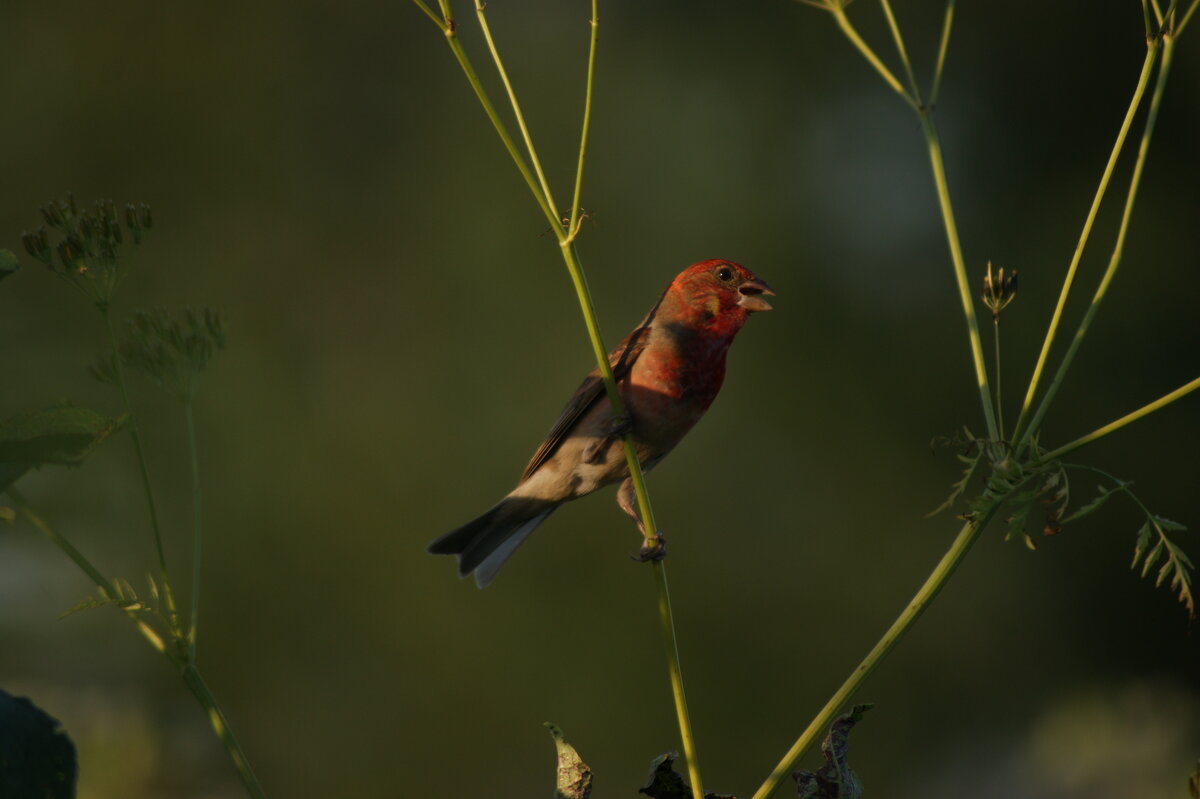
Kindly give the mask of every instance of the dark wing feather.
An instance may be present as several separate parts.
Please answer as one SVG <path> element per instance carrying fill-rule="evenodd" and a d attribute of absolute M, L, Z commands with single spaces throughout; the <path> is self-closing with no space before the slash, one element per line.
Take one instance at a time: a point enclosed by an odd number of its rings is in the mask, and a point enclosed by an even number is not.
<path fill-rule="evenodd" d="M 547 436 L 533 456 L 523 472 L 518 485 L 528 479 L 553 453 L 587 411 L 606 394 L 598 368 L 590 372 L 569 400 Z M 642 323 L 608 354 L 608 361 L 618 383 L 627 375 L 633 364 L 645 348 L 649 338 L 651 323 L 660 304 L 656 303 Z"/>

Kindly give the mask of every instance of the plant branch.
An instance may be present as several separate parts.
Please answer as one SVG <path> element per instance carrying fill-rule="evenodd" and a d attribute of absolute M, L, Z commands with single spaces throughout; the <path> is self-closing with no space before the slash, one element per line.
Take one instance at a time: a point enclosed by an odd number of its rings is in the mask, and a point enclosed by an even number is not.
<path fill-rule="evenodd" d="M 190 691 L 205 710 L 215 734 L 225 747 L 251 799 L 265 799 L 265 794 L 244 753 L 239 742 L 222 709 L 215 699 L 194 663 L 189 662 L 183 667 L 182 676 Z"/>
<path fill-rule="evenodd" d="M 931 109 L 935 106 L 939 95 L 941 82 L 953 19 L 955 0 L 950 0 L 947 4 L 937 58 L 929 103 Z"/>
<path fill-rule="evenodd" d="M 578 159 L 571 210 L 567 228 L 566 243 L 573 242 L 578 233 L 581 224 L 580 213 L 580 200 L 587 140 L 590 124 L 593 91 L 595 59 L 598 36 L 598 0 L 592 0 L 592 15 L 590 21 L 590 38 L 583 120 L 582 123 Z"/>
<path fill-rule="evenodd" d="M 847 701 L 915 623 L 953 574 L 1001 504 L 1002 499 L 995 499 L 991 505 L 962 527 L 950 547 L 929 576 L 899 616 L 807 727 L 765 781 L 753 795 L 752 799 L 767 799 L 791 772 L 799 759 L 820 737 Z"/>
<path fill-rule="evenodd" d="M 839 27 L 854 46 L 858 49 L 860 53 L 892 89 L 898 93 L 915 111 L 919 112 L 920 108 L 916 99 L 907 92 L 893 74 L 862 39 L 849 21 L 842 7 L 837 4 L 826 7 L 833 16 Z"/>
<path fill-rule="evenodd" d="M 1093 226 L 1130 128 L 1145 92 L 1153 66 L 1156 54 L 1154 47 L 1148 47 L 1137 85 L 1128 107 L 1094 196 L 1071 260 L 1023 402 L 1013 434 L 1014 443 L 1023 441 L 1027 430 L 1026 424 L 1052 346 L 1081 260 L 1092 231 Z"/>
<path fill-rule="evenodd" d="M 1041 456 L 1038 462 L 1046 462 L 1058 459 L 1076 450 L 1132 423 L 1162 408 L 1200 388 L 1200 376 L 1175 390 L 1144 406 L 1071 442 Z"/>
<path fill-rule="evenodd" d="M 916 102 L 917 106 L 921 107 L 921 93 L 911 66 L 910 60 L 907 54 L 903 39 L 888 0 L 879 0 L 884 13 L 910 86 L 910 96 Z"/>
<path fill-rule="evenodd" d="M 475 0 L 476 13 L 479 24 L 498 74 L 504 86 L 531 162 L 535 171 L 543 197 L 555 219 L 554 229 L 558 238 L 562 240 L 562 222 L 553 199 L 552 193 L 543 171 L 517 98 L 492 37 L 486 18 L 484 0 Z"/>
<path fill-rule="evenodd" d="M 1129 186 L 1116 240 L 1106 271 L 1055 375 L 1026 429 L 1019 438 L 1014 437 L 1014 444 L 1018 451 L 1031 435 L 1039 430 L 1043 419 L 1063 382 L 1077 352 L 1097 313 L 1120 264 L 1127 233 L 1154 128 L 1168 76 L 1173 53 L 1174 39 L 1167 38 L 1162 48 L 1162 59 Z M 1151 64 L 1160 45 L 1156 39 L 1148 43 L 1147 65 Z M 1148 76 L 1149 65 L 1144 70 L 1139 86 L 1143 89 Z"/>

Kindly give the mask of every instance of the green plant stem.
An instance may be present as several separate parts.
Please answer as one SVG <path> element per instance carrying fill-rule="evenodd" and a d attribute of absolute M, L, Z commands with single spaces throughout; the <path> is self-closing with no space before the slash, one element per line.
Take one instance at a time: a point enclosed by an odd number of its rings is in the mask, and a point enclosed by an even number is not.
<path fill-rule="evenodd" d="M 935 107 L 940 91 L 941 82 L 953 19 L 955 0 L 950 0 L 947 4 L 939 46 L 929 103 L 931 108 Z"/>
<path fill-rule="evenodd" d="M 889 1 L 885 0 L 880 0 L 880 4 L 885 16 L 908 80 L 910 89 L 910 96 L 916 101 L 917 105 L 921 106 L 921 94 L 903 40 Z"/>
<path fill-rule="evenodd" d="M 450 14 L 447 0 L 442 0 L 442 6 L 444 21 L 441 26 L 446 41 L 485 112 L 523 179 L 558 238 L 562 236 L 562 222 L 539 189 L 538 184 L 483 87 L 457 37 L 456 24 Z"/>
<path fill-rule="evenodd" d="M 1174 42 L 1173 38 L 1165 38 L 1159 70 L 1130 182 L 1116 240 L 1106 270 L 1065 354 L 1035 413 L 1020 437 L 1014 436 L 1014 445 L 1018 453 L 1031 436 L 1040 429 L 1044 416 L 1051 406 L 1098 311 L 1121 262 L 1125 242 L 1150 143 L 1168 76 L 1173 53 Z M 1139 88 L 1144 91 L 1144 84 L 1148 79 L 1148 70 L 1159 47 L 1158 39 L 1152 39 L 1148 44 L 1147 65 L 1143 70 Z"/>
<path fill-rule="evenodd" d="M 917 100 L 906 91 L 891 71 L 887 68 L 873 51 L 858 34 L 850 22 L 841 6 L 832 6 L 828 8 L 842 32 L 891 88 L 899 94 L 916 112 L 920 113 L 920 108 Z"/>
<path fill-rule="evenodd" d="M 888 85 L 904 99 L 919 117 L 925 139 L 955 276 L 968 332 L 970 346 L 981 404 L 990 439 L 997 440 L 999 435 L 989 387 L 980 334 L 951 203 L 939 138 L 930 108 L 923 105 L 914 79 L 912 93 L 907 91 L 860 37 L 847 17 L 841 5 L 832 5 L 827 7 L 843 33 Z M 907 71 L 911 75 L 911 70 L 900 33 L 886 0 L 881 0 L 898 49 Z"/>
<path fill-rule="evenodd" d="M 997 426 L 1000 438 L 1004 436 L 1003 405 L 1001 386 L 1001 354 L 999 318 L 998 314 L 993 314 L 994 343 L 995 399 L 995 405 L 997 420 Z"/>
<path fill-rule="evenodd" d="M 1074 451 L 1132 423 L 1162 408 L 1200 388 L 1200 376 L 1156 400 L 1073 441 L 1041 456 L 1037 462 L 1046 462 L 1060 458 Z"/>
<path fill-rule="evenodd" d="M 884 659 L 914 624 L 948 581 L 999 507 L 999 499 L 962 527 L 950 547 L 929 576 L 899 616 L 812 721 L 784 756 L 767 779 L 753 795 L 752 799 L 767 799 L 791 772 L 800 758 L 818 739 L 832 722 L 840 710 L 872 672 Z"/>
<path fill-rule="evenodd" d="M 1107 191 L 1116 164 L 1125 144 L 1129 130 L 1140 105 L 1152 71 L 1156 53 L 1154 48 L 1148 47 L 1138 81 L 1095 193 L 1074 251 L 1031 378 L 1013 434 L 1014 443 L 1023 441 L 1027 430 L 1027 423 L 1047 360 L 1061 321 L 1066 303 L 1074 282 L 1077 270 L 1088 242 L 1103 199 Z"/>
<path fill-rule="evenodd" d="M 481 2 L 476 2 L 477 16 L 496 67 L 500 74 L 537 175 L 535 179 L 501 120 L 457 39 L 456 29 L 447 0 L 438 0 L 443 19 L 440 25 L 453 54 L 463 70 L 479 101 L 534 198 L 551 224 L 576 295 L 600 376 L 615 417 L 620 418 L 626 415 L 600 332 L 591 295 L 574 243 L 578 228 L 578 210 L 590 114 L 598 20 L 597 9 L 594 1 L 585 107 L 571 213 L 565 229 L 553 201 L 517 100 L 489 31 Z M 703 791 L 678 660 L 677 647 L 665 572 L 660 563 L 655 568 L 659 614 L 668 656 L 668 668 L 680 731 L 695 799 L 702 799 Z M 653 534 L 657 529 L 642 469 L 629 434 L 621 439 L 644 528 Z M 418 5 L 429 15 L 428 9 L 418 1 Z"/>
<path fill-rule="evenodd" d="M 196 652 L 201 591 L 201 568 L 203 548 L 201 505 L 201 489 L 198 456 L 198 450 L 192 401 L 188 399 L 184 404 L 184 411 L 188 440 L 190 468 L 192 481 L 193 533 L 193 553 L 190 613 L 190 625 L 187 637 L 188 656 L 190 661 L 195 661 Z"/>
<path fill-rule="evenodd" d="M 249 796 L 253 799 L 265 799 L 265 794 L 220 706 L 216 701 L 195 664 L 189 662 L 183 666 L 182 676 L 190 691 L 205 710 L 215 733 L 226 749 Z"/>
<path fill-rule="evenodd" d="M 139 425 L 130 400 L 120 352 L 109 306 L 104 304 L 101 309 L 112 354 L 112 361 L 114 365 L 114 374 L 129 420 L 130 433 L 134 446 L 150 518 L 154 542 L 160 569 L 160 580 L 172 630 L 176 635 L 180 631 L 177 611 L 169 579 L 161 531 L 147 463 L 139 431 Z"/>
<path fill-rule="evenodd" d="M 978 323 L 974 309 L 973 297 L 969 285 L 949 192 L 938 134 L 930 110 L 923 108 L 918 111 L 926 142 L 936 189 L 962 308 L 967 325 L 969 340 L 985 423 L 991 440 L 999 440 L 1000 436 L 990 394 Z"/>
<path fill-rule="evenodd" d="M 667 580 L 665 564 L 661 560 L 652 562 L 658 595 L 658 607 L 668 663 L 669 678 L 676 710 L 679 729 L 694 799 L 703 799 L 703 789 L 694 740 L 683 683 Z"/>
<path fill-rule="evenodd" d="M 590 21 L 590 37 L 584 109 L 574 189 L 571 210 L 567 230 L 567 240 L 573 242 L 578 233 L 581 222 L 580 215 L 580 199 L 587 140 L 590 123 L 593 91 L 595 59 L 598 37 L 598 0 L 592 0 L 592 15 Z"/>
<path fill-rule="evenodd" d="M 485 13 L 485 6 L 482 0 L 475 0 L 476 13 L 479 24 L 495 66 L 507 94 L 530 160 L 534 168 L 544 200 L 553 212 L 556 220 L 554 227 L 556 234 L 562 230 L 562 220 L 558 213 L 551 190 L 543 171 L 517 98 L 492 37 Z"/>
<path fill-rule="evenodd" d="M 11 486 L 5 490 L 18 509 L 30 522 L 40 532 L 64 552 L 108 598 L 116 597 L 118 593 L 112 583 L 99 572 L 90 561 L 61 534 L 41 517 L 29 504 L 21 492 Z M 134 612 L 123 608 L 124 613 L 135 625 L 143 636 L 152 647 L 168 657 L 172 657 L 159 634 Z"/>
<path fill-rule="evenodd" d="M 122 608 L 125 614 L 151 646 L 178 667 L 186 685 L 204 709 L 215 732 L 225 747 L 249 795 L 255 799 L 264 799 L 265 795 L 220 707 L 205 683 L 193 660 L 189 659 L 179 650 L 168 648 L 159 634 L 134 611 Z M 19 511 L 45 536 L 71 558 L 96 586 L 110 598 L 118 595 L 112 583 L 100 573 L 91 562 L 60 533 L 44 520 L 29 504 L 21 492 L 11 486 L 5 491 Z"/>

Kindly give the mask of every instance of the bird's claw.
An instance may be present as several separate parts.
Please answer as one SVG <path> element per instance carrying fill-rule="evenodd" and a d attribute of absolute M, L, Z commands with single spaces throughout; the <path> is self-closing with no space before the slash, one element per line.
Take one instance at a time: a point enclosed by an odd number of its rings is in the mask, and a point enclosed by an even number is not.
<path fill-rule="evenodd" d="M 666 547 L 665 536 L 660 532 L 657 532 L 653 535 L 645 538 L 637 556 L 630 556 L 635 560 L 641 562 L 654 562 L 661 561 L 666 555 Z"/>

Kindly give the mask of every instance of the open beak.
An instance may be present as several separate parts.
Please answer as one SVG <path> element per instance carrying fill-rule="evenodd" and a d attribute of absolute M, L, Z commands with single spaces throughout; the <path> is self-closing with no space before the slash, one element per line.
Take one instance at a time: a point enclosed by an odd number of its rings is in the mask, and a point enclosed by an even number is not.
<path fill-rule="evenodd" d="M 772 306 L 766 301 L 763 295 L 775 296 L 775 292 L 764 282 L 756 280 L 749 280 L 744 282 L 739 286 L 738 291 L 741 296 L 737 304 L 749 311 L 764 311 L 771 310 Z"/>

